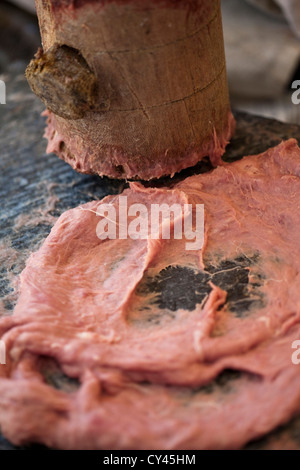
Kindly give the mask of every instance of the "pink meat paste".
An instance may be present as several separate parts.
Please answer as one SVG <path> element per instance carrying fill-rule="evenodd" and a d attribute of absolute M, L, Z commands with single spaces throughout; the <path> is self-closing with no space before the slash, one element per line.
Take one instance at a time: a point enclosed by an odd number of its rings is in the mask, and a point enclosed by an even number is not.
<path fill-rule="evenodd" d="M 44 135 L 48 142 L 47 147 L 47 154 L 53 153 L 66 162 L 76 171 L 86 174 L 96 174 L 113 178 L 141 179 L 148 180 L 168 175 L 173 177 L 178 171 L 194 166 L 208 155 L 212 166 L 223 165 L 222 159 L 227 146 L 235 131 L 236 123 L 231 111 L 228 112 L 225 125 L 220 133 L 213 129 L 211 136 L 199 145 L 188 147 L 184 153 L 177 150 L 164 150 L 162 154 L 156 152 L 150 157 L 143 155 L 137 155 L 129 156 L 118 147 L 111 146 L 104 149 L 97 143 L 97 152 L 90 143 L 88 147 L 80 129 L 81 121 L 72 121 L 73 131 L 68 124 L 48 110 L 44 110 L 43 116 L 47 117 L 47 124 Z M 95 135 L 97 135 L 102 124 L 100 115 L 98 119 L 94 118 L 93 124 L 96 125 Z M 99 158 L 99 147 L 101 151 L 101 158 Z M 143 163 L 141 169 L 141 160 Z"/>
<path fill-rule="evenodd" d="M 300 151 L 295 140 L 291 139 L 260 155 L 245 157 L 240 161 L 219 167 L 208 173 L 191 177 L 170 188 L 146 188 L 135 182 L 121 194 L 127 196 L 128 204 L 141 203 L 149 207 L 153 203 L 205 204 L 205 243 L 200 251 L 186 251 L 185 240 L 165 240 L 99 239 L 96 234 L 99 207 L 106 202 L 118 207 L 119 195 L 109 196 L 102 201 L 93 201 L 62 214 L 39 251 L 31 255 L 21 276 L 20 296 L 13 315 L 0 319 L 0 335 L 6 346 L 7 362 L 0 366 L 0 423 L 3 434 L 15 444 L 35 442 L 62 449 L 239 449 L 251 440 L 260 437 L 292 418 L 300 409 L 300 369 L 292 361 L 292 343 L 300 337 L 300 295 L 299 291 L 300 261 Z M 249 275 L 248 294 L 264 299 L 253 306 L 249 315 L 241 316 L 234 314 L 227 299 L 228 292 L 212 279 L 207 296 L 192 309 L 179 308 L 173 311 L 153 301 L 154 292 L 140 291 L 145 279 L 153 278 L 170 266 L 180 266 L 202 274 L 227 261 L 242 258 L 250 261 L 247 268 Z M 58 390 L 47 382 L 40 367 L 44 358 L 53 358 L 63 373 L 79 382 L 79 386 L 71 390 Z M 222 375 L 230 369 L 233 379 L 222 386 Z M 143 321 L 145 314 L 158 321 Z"/>

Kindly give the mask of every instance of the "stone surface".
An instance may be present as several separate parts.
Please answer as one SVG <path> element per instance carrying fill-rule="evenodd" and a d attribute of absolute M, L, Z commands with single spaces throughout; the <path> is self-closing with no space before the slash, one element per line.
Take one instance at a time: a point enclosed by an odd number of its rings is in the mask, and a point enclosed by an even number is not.
<path fill-rule="evenodd" d="M 73 171 L 70 166 L 53 155 L 45 155 L 46 142 L 43 138 L 45 120 L 41 115 L 43 106 L 30 90 L 24 76 L 25 65 L 14 72 L 0 77 L 7 85 L 7 105 L 0 105 L 0 176 L 1 180 L 0 191 L 1 202 L 0 245 L 1 266 L 0 271 L 0 315 L 11 315 L 18 296 L 18 276 L 24 267 L 27 257 L 41 245 L 58 216 L 66 210 L 94 199 L 102 199 L 105 195 L 119 193 L 127 186 L 127 182 L 79 174 Z M 228 147 L 224 160 L 232 161 L 247 155 L 260 153 L 284 139 L 294 137 L 300 141 L 300 127 L 236 112 L 237 124 L 237 133 Z M 300 417 L 291 423 L 274 432 L 261 441 L 249 444 L 248 449 L 300 449 Z M 163 288 L 160 292 L 160 301 L 168 304 L 168 291 L 178 287 L 183 293 L 177 297 L 180 307 L 192 299 L 185 296 L 185 273 L 176 270 L 171 273 L 167 272 L 164 280 L 158 280 Z M 210 164 L 206 161 L 171 178 L 167 178 L 151 183 L 151 185 L 171 185 L 187 176 L 211 170 Z M 52 386 L 64 389 L 73 385 L 52 366 L 46 365 L 47 380 Z M 225 277 L 222 281 L 233 287 L 233 293 L 243 295 L 246 281 L 241 263 L 235 279 Z M 0 443 L 0 450 L 12 450 L 16 448 L 2 437 Z M 157 293 L 157 285 L 151 281 L 147 286 Z M 186 272 L 186 281 L 190 288 L 191 284 L 190 273 Z M 31 450 L 40 449 L 44 447 L 30 446 Z"/>

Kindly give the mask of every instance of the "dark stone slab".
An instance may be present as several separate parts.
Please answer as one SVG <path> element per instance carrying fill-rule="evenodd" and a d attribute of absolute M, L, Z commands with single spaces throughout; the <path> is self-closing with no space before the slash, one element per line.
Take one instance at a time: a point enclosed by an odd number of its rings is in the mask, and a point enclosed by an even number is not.
<path fill-rule="evenodd" d="M 166 308 L 170 315 L 180 309 L 191 311 L 195 310 L 197 304 L 203 303 L 208 295 L 211 291 L 210 282 L 219 287 L 227 292 L 227 301 L 230 312 L 238 317 L 242 318 L 250 314 L 252 308 L 262 308 L 264 304 L 262 295 L 259 289 L 261 285 L 260 283 L 252 284 L 251 294 L 248 290 L 249 278 L 249 272 L 248 267 L 256 262 L 246 257 L 240 257 L 235 259 L 223 261 L 217 266 L 206 266 L 205 271 L 200 270 L 196 271 L 188 267 L 177 265 L 168 266 L 163 269 L 154 277 L 149 277 L 146 272 L 144 277 L 137 289 L 137 294 L 141 296 L 146 296 L 151 292 L 152 304 L 158 306 L 163 312 Z M 151 316 L 151 309 L 146 304 L 147 314 L 145 320 L 150 322 L 155 321 L 159 324 L 159 318 Z"/>
<path fill-rule="evenodd" d="M 36 251 L 48 234 L 56 219 L 62 212 L 94 199 L 100 199 L 109 194 L 117 194 L 127 186 L 127 181 L 119 181 L 76 173 L 64 162 L 53 155 L 45 155 L 46 142 L 43 138 L 45 120 L 41 115 L 43 107 L 39 100 L 31 92 L 24 77 L 25 64 L 19 64 L 19 69 L 4 76 L 7 87 L 7 104 L 0 106 L 0 181 L 1 212 L 0 237 L 0 295 L 2 315 L 11 314 L 17 299 L 16 282 L 30 253 Z M 218 285 L 228 290 L 231 309 L 236 315 L 243 316 L 249 314 L 254 299 L 247 296 L 248 275 L 245 267 L 250 260 L 238 259 L 225 261 L 218 266 L 207 266 L 205 274 L 193 272 L 185 267 L 168 267 L 162 271 L 156 279 L 146 278 L 141 288 L 156 293 L 155 301 L 162 308 L 167 307 L 171 313 L 182 307 L 193 309 L 196 302 L 202 301 L 207 293 L 207 280 L 212 280 Z M 236 113 L 237 123 L 236 135 L 228 147 L 225 157 L 226 161 L 232 161 L 247 155 L 259 153 L 277 144 L 282 140 L 293 137 L 300 140 L 300 127 L 293 125 L 288 125 L 276 121 L 242 113 Z M 248 445 L 247 449 L 288 448 L 300 448 L 300 417 L 261 440 Z M 50 385 L 66 390 L 77 386 L 61 373 L 55 364 L 43 364 L 44 378 Z M 192 174 L 210 171 L 211 167 L 207 160 L 193 168 L 183 171 L 172 178 L 167 178 L 146 184 L 157 185 L 170 185 Z M 232 374 L 229 370 L 218 382 L 219 386 L 227 387 Z M 17 449 L 4 439 L 0 437 L 0 450 L 12 450 Z M 28 450 L 45 449 L 41 446 L 31 446 L 23 448 Z M 258 295 L 255 302 L 263 302 L 263 298 Z"/>

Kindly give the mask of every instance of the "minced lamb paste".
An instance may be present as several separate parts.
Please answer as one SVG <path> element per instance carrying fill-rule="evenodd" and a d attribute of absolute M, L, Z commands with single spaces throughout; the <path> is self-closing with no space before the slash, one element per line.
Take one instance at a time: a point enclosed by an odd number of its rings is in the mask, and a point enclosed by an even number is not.
<path fill-rule="evenodd" d="M 62 449 L 237 449 L 288 421 L 300 409 L 300 368 L 291 361 L 293 341 L 300 339 L 300 150 L 293 138 L 260 155 L 245 157 L 239 161 L 221 166 L 207 173 L 190 177 L 168 188 L 145 187 L 139 183 L 133 183 L 122 194 L 130 205 L 138 203 L 149 208 L 154 204 L 204 204 L 204 243 L 199 250 L 186 250 L 186 239 L 144 239 L 100 239 L 97 233 L 100 206 L 107 203 L 118 209 L 121 195 L 114 195 L 65 212 L 57 221 L 41 248 L 30 257 L 20 279 L 20 296 L 13 315 L 0 319 L 0 335 L 6 346 L 6 364 L 0 365 L 0 424 L 3 434 L 15 444 L 35 442 Z"/>

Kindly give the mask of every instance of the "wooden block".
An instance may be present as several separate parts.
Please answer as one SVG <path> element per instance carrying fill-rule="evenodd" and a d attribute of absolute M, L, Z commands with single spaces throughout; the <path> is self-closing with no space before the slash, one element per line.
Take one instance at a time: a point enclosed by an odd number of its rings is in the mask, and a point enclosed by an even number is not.
<path fill-rule="evenodd" d="M 147 180 L 173 174 L 185 168 L 192 166 L 208 155 L 214 165 L 220 164 L 225 148 L 233 133 L 235 124 L 231 113 L 228 92 L 220 4 L 219 0 L 197 0 L 173 2 L 160 0 L 80 1 L 45 0 L 36 4 L 43 45 L 43 49 L 30 64 L 27 70 L 27 78 L 32 88 L 43 101 L 48 110 L 49 116 L 46 134 L 49 142 L 47 151 L 54 152 L 65 160 L 75 169 L 84 173 L 94 173 L 115 178 L 143 179 Z M 73 61 L 85 63 L 70 75 L 69 71 L 73 54 Z M 97 90 L 90 103 L 90 86 L 92 82 L 97 84 Z M 62 49 L 66 52 L 64 61 L 61 53 Z M 82 80 L 88 73 L 91 78 Z"/>

